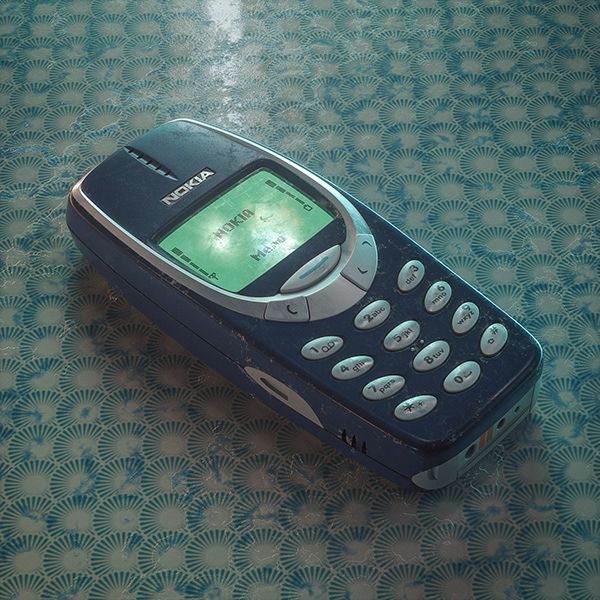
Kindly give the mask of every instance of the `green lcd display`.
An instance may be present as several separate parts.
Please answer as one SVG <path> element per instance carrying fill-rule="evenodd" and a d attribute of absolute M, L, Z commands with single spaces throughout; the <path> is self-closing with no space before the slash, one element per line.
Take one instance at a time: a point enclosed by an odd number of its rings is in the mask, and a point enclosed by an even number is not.
<path fill-rule="evenodd" d="M 172 231 L 159 242 L 159 246 L 177 261 L 211 283 L 231 292 L 238 292 L 279 263 L 334 220 L 333 216 L 323 209 L 312 199 L 278 175 L 266 169 L 259 169 L 227 190 Z"/>

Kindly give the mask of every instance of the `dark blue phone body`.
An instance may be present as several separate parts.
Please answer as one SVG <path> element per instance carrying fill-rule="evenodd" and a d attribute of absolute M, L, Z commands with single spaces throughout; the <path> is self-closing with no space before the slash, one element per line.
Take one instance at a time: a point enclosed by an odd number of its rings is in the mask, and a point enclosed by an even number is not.
<path fill-rule="evenodd" d="M 81 179 L 70 193 L 66 221 L 78 246 L 94 266 L 137 307 L 206 364 L 331 445 L 406 488 L 435 489 L 451 483 L 470 468 L 531 412 L 542 367 L 542 349 L 532 336 L 503 311 L 376 213 L 324 180 L 266 148 L 206 124 L 180 118 L 160 126 L 123 147 Z M 199 259 L 164 242 L 185 223 L 199 223 L 197 236 L 208 236 L 201 244 L 224 243 L 252 227 L 268 227 L 250 195 L 244 208 L 209 231 L 201 228 L 209 207 L 225 209 L 244 199 L 242 186 L 260 173 L 282 216 L 302 206 L 307 212 L 327 214 L 327 225 L 237 291 L 218 286 L 223 269 L 204 268 Z M 243 264 L 252 265 L 272 249 L 263 243 Z M 239 260 L 230 260 L 230 270 L 241 269 Z"/>

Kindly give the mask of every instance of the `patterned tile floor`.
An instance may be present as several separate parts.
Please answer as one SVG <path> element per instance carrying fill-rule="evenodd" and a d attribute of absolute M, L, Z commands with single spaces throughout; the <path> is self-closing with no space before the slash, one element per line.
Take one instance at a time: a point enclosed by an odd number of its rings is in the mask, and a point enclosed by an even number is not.
<path fill-rule="evenodd" d="M 600 597 L 600 91 L 600 6 L 594 1 L 362 0 L 130 0 L 1 1 L 0 8 L 0 600 L 238 598 L 593 600 Z M 284 151 L 354 193 L 447 262 L 535 332 L 546 350 L 546 365 L 540 399 L 530 423 L 462 482 L 430 495 L 405 492 L 329 450 L 204 367 L 129 306 L 85 263 L 70 239 L 64 222 L 66 192 L 78 177 L 138 133 L 175 116 L 193 116 L 233 129 Z"/>

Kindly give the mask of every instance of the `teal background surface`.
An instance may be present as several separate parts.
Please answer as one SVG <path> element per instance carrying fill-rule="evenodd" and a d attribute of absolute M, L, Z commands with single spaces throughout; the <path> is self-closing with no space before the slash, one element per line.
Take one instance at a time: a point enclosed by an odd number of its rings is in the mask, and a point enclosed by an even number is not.
<path fill-rule="evenodd" d="M 0 600 L 270 598 L 303 599 L 540 599 L 590 600 L 600 598 L 600 84 L 600 6 L 594 1 L 393 0 L 238 0 L 218 1 L 0 1 Z M 531 420 L 458 484 L 431 494 L 408 493 L 340 456 L 204 367 L 133 309 L 86 264 L 72 242 L 65 225 L 66 194 L 75 181 L 120 146 L 156 124 L 185 115 L 226 127 L 284 152 L 347 189 L 403 229 L 526 325 L 544 345 L 546 362 L 540 398 Z"/>

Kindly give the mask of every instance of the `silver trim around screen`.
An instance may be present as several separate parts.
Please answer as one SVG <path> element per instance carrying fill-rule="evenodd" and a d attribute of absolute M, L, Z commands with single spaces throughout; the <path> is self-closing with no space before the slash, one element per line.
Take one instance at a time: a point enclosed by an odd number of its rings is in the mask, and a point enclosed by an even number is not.
<path fill-rule="evenodd" d="M 270 303 L 274 306 L 287 303 L 294 305 L 304 302 L 315 307 L 314 314 L 315 320 L 338 314 L 355 304 L 366 292 L 344 277 L 342 271 L 349 266 L 355 254 L 358 234 L 371 234 L 369 227 L 352 203 L 327 182 L 296 163 L 260 145 L 220 128 L 190 119 L 176 119 L 173 121 L 184 121 L 221 134 L 262 154 L 274 162 L 286 168 L 312 186 L 337 208 L 344 221 L 346 229 L 346 239 L 341 245 L 341 255 L 338 265 L 329 275 L 310 288 L 291 294 L 278 294 L 266 297 L 248 297 L 222 289 L 196 276 L 165 257 L 131 234 L 98 207 L 81 189 L 82 184 L 89 173 L 77 182 L 71 192 L 78 205 L 113 235 L 154 267 L 185 287 L 207 299 L 239 313 L 263 319 Z M 356 288 L 356 294 L 335 294 L 337 300 L 332 303 L 332 294 L 327 292 L 327 288 L 336 289 L 341 283 L 340 279 Z M 299 321 L 313 319 L 290 313 L 288 317 L 283 310 L 283 316 L 272 320 Z M 282 314 L 281 310 L 269 314 Z"/>

